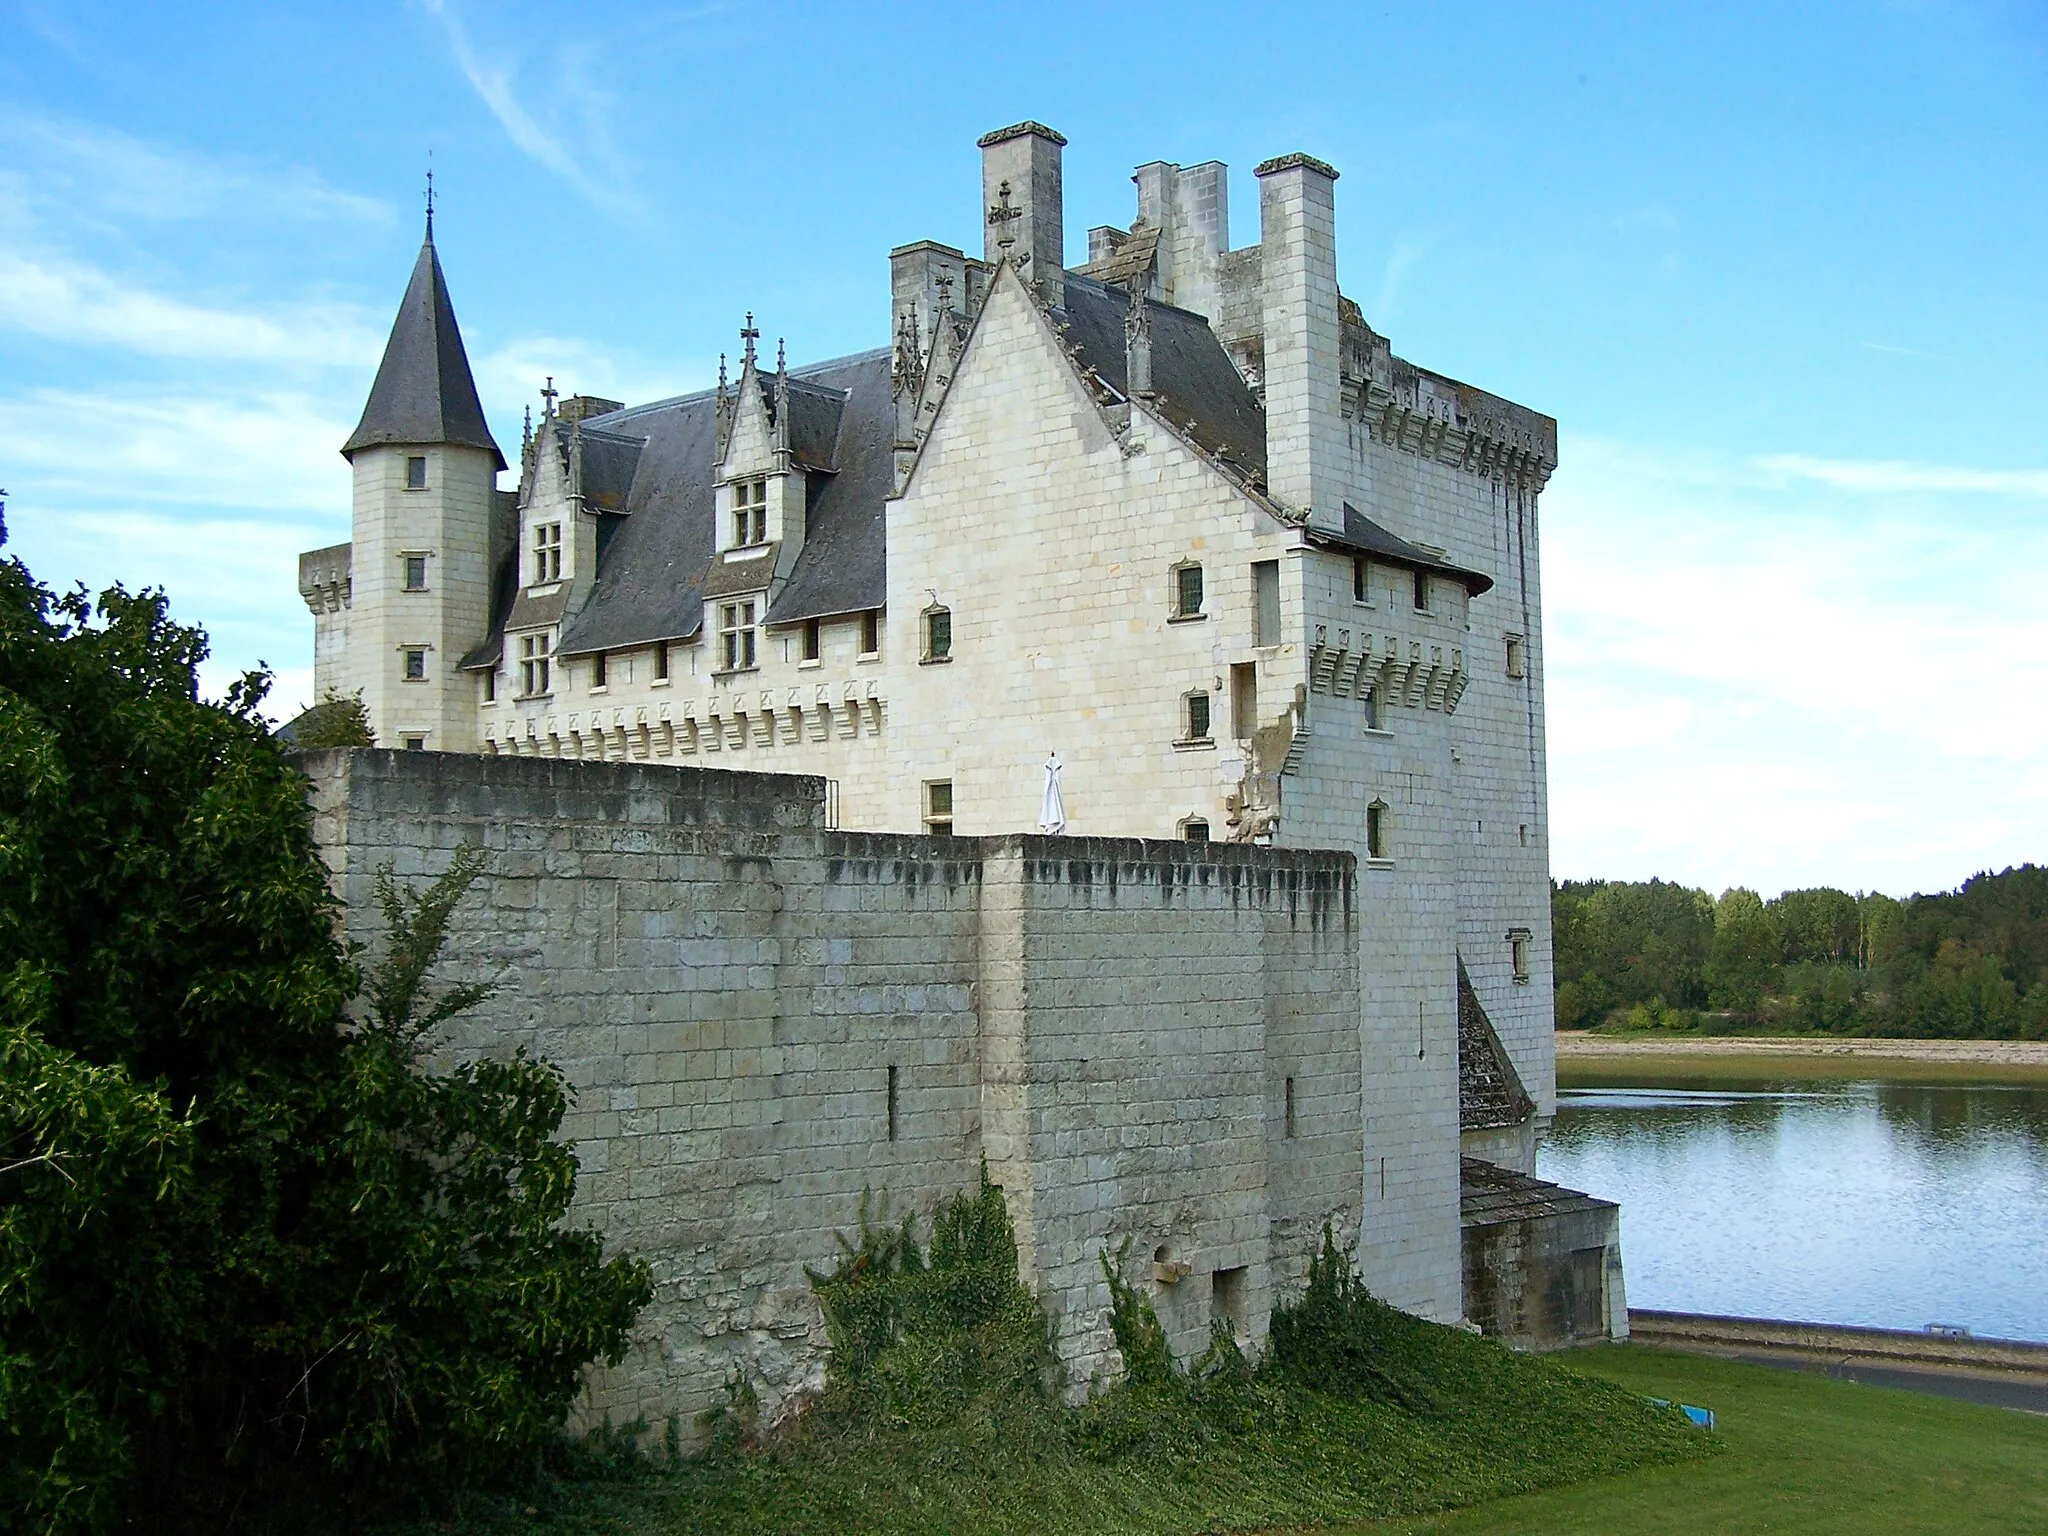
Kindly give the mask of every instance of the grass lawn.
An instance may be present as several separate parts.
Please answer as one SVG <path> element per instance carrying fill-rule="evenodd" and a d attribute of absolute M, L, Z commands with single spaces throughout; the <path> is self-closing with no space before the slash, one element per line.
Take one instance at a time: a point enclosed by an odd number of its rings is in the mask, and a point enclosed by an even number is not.
<path fill-rule="evenodd" d="M 1707 1461 L 1647 1470 L 1495 1502 L 1450 1514 L 1343 1528 L 1361 1536 L 1400 1533 L 1545 1533 L 1654 1531 L 1661 1536 L 1766 1532 L 1831 1533 L 2040 1533 L 2048 1530 L 2048 1418 L 1882 1388 L 1832 1382 L 1820 1376 L 1633 1346 L 1586 1351 L 1570 1358 L 1573 1367 L 1644 1392 L 1713 1408 L 1728 1454 Z"/>

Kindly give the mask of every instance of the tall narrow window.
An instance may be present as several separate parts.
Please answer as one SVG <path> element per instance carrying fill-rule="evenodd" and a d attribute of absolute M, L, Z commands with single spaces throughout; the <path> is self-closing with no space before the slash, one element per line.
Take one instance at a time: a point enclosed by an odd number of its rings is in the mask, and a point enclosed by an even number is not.
<path fill-rule="evenodd" d="M 756 667 L 757 636 L 755 626 L 756 604 L 751 600 L 721 605 L 720 613 L 721 651 L 722 670 L 729 672 L 751 670 Z"/>
<path fill-rule="evenodd" d="M 428 557 L 423 554 L 409 554 L 402 557 L 403 587 L 406 592 L 422 592 L 428 590 Z"/>
<path fill-rule="evenodd" d="M 923 660 L 928 663 L 950 661 L 952 634 L 950 610 L 944 607 L 933 607 L 924 613 L 924 637 L 925 643 Z"/>
<path fill-rule="evenodd" d="M 1367 854 L 1370 859 L 1385 859 L 1389 857 L 1388 848 L 1387 807 L 1384 802 L 1376 800 L 1368 806 L 1366 814 L 1366 832 Z"/>
<path fill-rule="evenodd" d="M 1518 635 L 1509 635 L 1505 637 L 1506 667 L 1506 675 L 1513 679 L 1522 679 L 1526 674 L 1524 637 Z"/>
<path fill-rule="evenodd" d="M 560 581 L 562 572 L 562 525 L 558 523 L 536 525 L 534 531 L 532 573 L 532 585 L 539 585 Z"/>
<path fill-rule="evenodd" d="M 1430 579 L 1426 573 L 1417 571 L 1412 574 L 1412 604 L 1415 611 L 1425 613 L 1430 611 Z"/>
<path fill-rule="evenodd" d="M 520 641 L 520 652 L 522 695 L 528 697 L 547 696 L 551 691 L 551 643 L 549 634 L 544 633 L 523 635 Z"/>
<path fill-rule="evenodd" d="M 1191 692 L 1184 696 L 1184 740 L 1191 742 L 1207 741 L 1211 739 L 1211 702 L 1208 692 L 1204 690 Z"/>
<path fill-rule="evenodd" d="M 887 1139 L 893 1142 L 899 1138 L 899 1068 L 891 1064 L 886 1071 L 886 1117 Z"/>
<path fill-rule="evenodd" d="M 1285 1139 L 1295 1139 L 1297 1131 L 1296 1094 L 1296 1080 L 1292 1075 L 1284 1079 L 1283 1131 Z"/>
<path fill-rule="evenodd" d="M 822 648 L 822 621 L 816 617 L 804 621 L 802 629 L 802 661 L 815 662 L 820 660 Z"/>
<path fill-rule="evenodd" d="M 660 641 L 653 647 L 654 680 L 659 681 L 666 681 L 670 679 L 670 647 L 668 641 Z"/>
<path fill-rule="evenodd" d="M 591 679 L 590 686 L 592 691 L 605 690 L 608 686 L 608 654 L 601 651 L 594 654 L 592 661 Z"/>
<path fill-rule="evenodd" d="M 405 484 L 407 490 L 424 490 L 428 487 L 427 466 L 427 457 L 417 456 L 407 456 Z"/>
<path fill-rule="evenodd" d="M 1188 563 L 1176 567 L 1174 571 L 1173 600 L 1173 618 L 1178 619 L 1197 618 L 1203 616 L 1204 588 L 1204 573 L 1201 564 Z"/>
<path fill-rule="evenodd" d="M 1232 738 L 1239 741 L 1249 741 L 1255 732 L 1257 703 L 1256 665 L 1252 663 L 1238 663 L 1231 666 Z"/>
<path fill-rule="evenodd" d="M 1278 561 L 1260 561 L 1253 564 L 1255 608 L 1255 644 L 1263 648 L 1281 644 L 1281 604 Z"/>
<path fill-rule="evenodd" d="M 1364 709 L 1365 729 L 1370 730 L 1379 730 L 1384 728 L 1380 708 L 1380 693 L 1377 686 L 1370 686 L 1362 692 L 1361 699 Z"/>
<path fill-rule="evenodd" d="M 1354 557 L 1352 564 L 1352 594 L 1354 602 L 1363 603 L 1371 603 L 1371 562 L 1362 557 Z"/>
<path fill-rule="evenodd" d="M 424 648 L 412 647 L 403 650 L 403 678 L 408 681 L 424 681 L 427 677 L 427 653 Z"/>
<path fill-rule="evenodd" d="M 1530 961 L 1530 947 L 1532 935 L 1525 929 L 1514 929 L 1507 936 L 1509 940 L 1512 978 L 1515 983 L 1526 984 L 1531 980 Z"/>
<path fill-rule="evenodd" d="M 872 657 L 879 654 L 880 630 L 880 612 L 871 610 L 862 612 L 860 619 L 861 631 L 860 654 L 864 657 Z"/>
<path fill-rule="evenodd" d="M 925 786 L 925 822 L 927 832 L 933 835 L 949 835 L 953 833 L 954 817 L 953 781 L 943 781 L 928 781 Z"/>
<path fill-rule="evenodd" d="M 482 702 L 487 704 L 496 702 L 496 671 L 494 666 L 482 672 Z"/>

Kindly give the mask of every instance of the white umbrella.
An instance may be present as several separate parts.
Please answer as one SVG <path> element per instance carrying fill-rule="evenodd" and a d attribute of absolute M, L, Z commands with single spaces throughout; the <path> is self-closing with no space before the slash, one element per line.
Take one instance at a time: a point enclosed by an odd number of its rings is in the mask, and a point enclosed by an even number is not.
<path fill-rule="evenodd" d="M 1045 780 L 1039 822 L 1040 830 L 1048 835 L 1059 835 L 1065 831 L 1066 819 L 1060 778 L 1062 765 L 1055 752 L 1048 759 L 1045 765 Z"/>

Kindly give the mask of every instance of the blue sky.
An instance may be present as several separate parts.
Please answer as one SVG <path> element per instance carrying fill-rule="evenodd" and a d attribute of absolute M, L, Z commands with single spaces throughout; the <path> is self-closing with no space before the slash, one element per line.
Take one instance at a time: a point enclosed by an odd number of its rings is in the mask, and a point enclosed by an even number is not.
<path fill-rule="evenodd" d="M 1255 163 L 1300 148 L 1337 164 L 1341 281 L 1400 354 L 1555 415 L 1564 459 L 1543 500 L 1554 864 L 1560 876 L 1668 877 L 1711 886 L 1941 889 L 1982 868 L 2048 858 L 2048 198 L 2048 8 L 2041 4 L 1175 6 L 492 5 L 476 0 L 189 6 L 0 0 L 0 469 L 13 545 L 46 581 L 157 583 L 216 639 L 215 681 L 260 659 L 278 669 L 280 702 L 310 692 L 310 621 L 294 591 L 295 552 L 347 537 L 347 469 L 335 451 L 355 420 L 418 241 L 420 185 L 430 149 L 442 193 L 438 240 L 488 410 L 506 445 L 542 378 L 629 400 L 705 385 L 748 308 L 802 361 L 886 341 L 888 247 L 914 238 L 978 241 L 977 134 L 1026 116 L 1065 132 L 1068 259 L 1081 261 L 1087 226 L 1131 217 L 1130 168 L 1149 159 L 1230 163 L 1234 244 L 1256 240 Z"/>

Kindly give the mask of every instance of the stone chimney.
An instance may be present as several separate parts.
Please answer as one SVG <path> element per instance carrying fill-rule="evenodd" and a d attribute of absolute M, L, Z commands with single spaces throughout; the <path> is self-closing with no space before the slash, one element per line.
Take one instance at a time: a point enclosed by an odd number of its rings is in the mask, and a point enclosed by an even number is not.
<path fill-rule="evenodd" d="M 1227 168 L 1222 162 L 1211 161 L 1185 168 L 1169 162 L 1152 162 L 1137 168 L 1132 178 L 1138 189 L 1138 219 L 1161 232 L 1154 266 L 1157 273 L 1156 298 L 1207 317 L 1215 315 L 1218 297 L 1218 265 L 1229 248 Z"/>
<path fill-rule="evenodd" d="M 1255 168 L 1260 184 L 1262 296 L 1267 475 L 1269 493 L 1284 506 L 1307 514 L 1312 527 L 1342 532 L 1342 487 L 1337 473 L 1345 447 L 1340 398 L 1341 337 L 1334 229 L 1334 168 L 1303 153 L 1269 160 Z"/>
<path fill-rule="evenodd" d="M 1047 303 L 1058 307 L 1064 303 L 1062 149 L 1066 142 L 1061 135 L 1039 123 L 1027 121 L 987 134 L 978 141 L 983 154 L 983 199 L 986 223 L 985 256 L 991 268 L 1005 252 Z"/>

